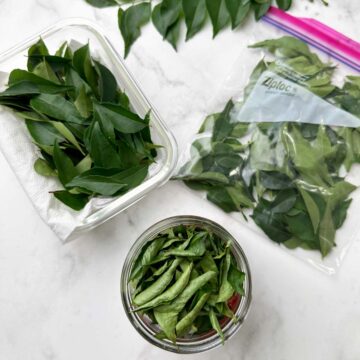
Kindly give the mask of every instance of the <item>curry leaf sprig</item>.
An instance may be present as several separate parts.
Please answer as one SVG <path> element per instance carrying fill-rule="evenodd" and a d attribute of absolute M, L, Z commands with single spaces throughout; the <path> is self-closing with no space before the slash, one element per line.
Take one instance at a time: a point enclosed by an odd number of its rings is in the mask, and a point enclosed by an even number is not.
<path fill-rule="evenodd" d="M 181 32 L 181 26 L 184 21 L 186 28 L 186 41 L 190 39 L 202 30 L 209 17 L 213 28 L 213 37 L 215 38 L 219 32 L 230 25 L 233 30 L 239 28 L 253 12 L 256 20 L 258 20 L 268 12 L 273 2 L 281 9 L 287 11 L 292 7 L 293 0 L 159 0 L 155 1 L 143 0 L 84 0 L 89 4 L 96 7 L 101 8 L 113 6 L 119 6 L 118 17 L 118 25 L 124 41 L 125 47 L 125 58 L 129 53 L 132 45 L 141 36 L 141 27 L 151 21 L 164 40 L 168 41 L 176 51 Z M 321 1 L 326 5 L 328 5 L 326 0 Z"/>
<path fill-rule="evenodd" d="M 164 39 L 170 43 L 176 51 L 180 36 L 181 25 L 184 21 L 187 29 L 186 36 L 186 40 L 190 39 L 202 30 L 209 17 L 213 28 L 213 38 L 223 29 L 230 25 L 233 30 L 241 26 L 253 11 L 256 21 L 268 12 L 272 3 L 276 2 L 277 6 L 284 10 L 288 10 L 292 4 L 292 0 L 179 0 L 167 0 L 151 1 L 145 0 L 133 1 L 127 0 L 123 1 L 119 0 L 85 0 L 91 5 L 100 8 L 119 5 L 118 20 L 119 28 L 123 38 L 125 46 L 125 58 L 128 54 L 133 43 L 138 39 L 141 34 L 141 27 L 151 20 L 155 27 Z"/>
<path fill-rule="evenodd" d="M 10 73 L 7 89 L 0 94 L 0 104 L 13 109 L 18 117 L 24 119 L 26 126 L 33 141 L 39 148 L 41 157 L 37 159 L 34 165 L 35 171 L 44 176 L 57 177 L 65 188 L 53 192 L 56 198 L 75 210 L 81 210 L 92 197 L 97 195 L 108 196 L 117 196 L 123 194 L 141 183 L 147 175 L 149 165 L 153 162 L 156 155 L 156 147 L 151 140 L 149 125 L 149 116 L 142 118 L 131 110 L 128 98 L 120 89 L 114 76 L 109 69 L 100 62 L 91 57 L 89 45 L 82 46 L 75 51 L 65 42 L 54 55 L 50 54 L 44 42 L 40 40 L 28 50 L 27 70 L 15 69 Z"/>
<path fill-rule="evenodd" d="M 130 284 L 132 288 L 132 303 L 136 312 L 140 312 L 150 318 L 153 323 L 159 326 L 158 338 L 167 338 L 175 343 L 177 339 L 205 333 L 213 329 L 224 339 L 222 328 L 229 320 L 237 321 L 234 313 L 240 302 L 240 297 L 245 295 L 244 288 L 245 274 L 241 271 L 233 254 L 231 243 L 225 241 L 209 230 L 191 225 L 181 225 L 166 230 L 159 234 L 142 248 L 141 252 L 132 268 L 130 279 Z"/>
<path fill-rule="evenodd" d="M 265 233 L 271 239 L 290 248 L 300 247 L 306 249 L 319 250 L 324 257 L 336 246 L 335 241 L 336 230 L 343 226 L 351 200 L 348 196 L 357 188 L 345 180 L 343 168 L 348 172 L 354 163 L 360 163 L 360 128 L 332 127 L 325 125 L 302 123 L 262 123 L 250 118 L 249 123 L 237 122 L 232 117 L 233 109 L 239 110 L 246 101 L 263 72 L 270 71 L 295 82 L 330 103 L 360 118 L 360 77 L 348 76 L 342 87 L 336 86 L 331 79 L 336 68 L 329 63 L 323 63 L 317 55 L 309 50 L 308 46 L 300 40 L 290 37 L 283 38 L 263 41 L 251 47 L 256 48 L 264 48 L 276 56 L 275 61 L 261 60 L 254 70 L 244 91 L 244 98 L 242 102 L 235 103 L 229 101 L 222 113 L 209 116 L 203 124 L 191 148 L 191 159 L 183 166 L 177 178 L 184 180 L 187 185 L 193 189 L 206 191 L 208 199 L 227 212 L 241 212 L 245 215 L 250 213 L 254 221 Z"/>

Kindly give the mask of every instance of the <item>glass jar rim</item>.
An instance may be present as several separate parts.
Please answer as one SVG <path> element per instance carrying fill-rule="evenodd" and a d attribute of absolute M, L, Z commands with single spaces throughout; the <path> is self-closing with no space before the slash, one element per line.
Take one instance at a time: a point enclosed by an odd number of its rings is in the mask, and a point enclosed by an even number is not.
<path fill-rule="evenodd" d="M 245 296 L 241 296 L 240 301 L 235 313 L 238 319 L 238 322 L 229 321 L 222 327 L 225 341 L 234 335 L 241 327 L 248 313 L 250 307 L 252 288 L 250 268 L 247 259 L 243 250 L 234 237 L 220 225 L 213 221 L 203 217 L 188 215 L 181 215 L 172 217 L 166 218 L 152 225 L 140 235 L 130 249 L 126 257 L 121 274 L 121 298 L 124 309 L 129 320 L 142 337 L 152 344 L 167 351 L 185 354 L 197 353 L 209 350 L 217 347 L 221 345 L 222 341 L 219 335 L 215 333 L 206 337 L 202 334 L 198 337 L 194 339 L 179 339 L 176 344 L 167 339 L 160 339 L 156 337 L 156 333 L 143 319 L 139 314 L 133 311 L 134 309 L 131 304 L 131 294 L 129 282 L 130 275 L 134 262 L 144 245 L 149 241 L 153 240 L 160 232 L 177 225 L 197 225 L 200 227 L 207 227 L 223 240 L 231 241 L 231 249 L 233 254 L 245 275 L 244 287 L 245 291 Z"/>

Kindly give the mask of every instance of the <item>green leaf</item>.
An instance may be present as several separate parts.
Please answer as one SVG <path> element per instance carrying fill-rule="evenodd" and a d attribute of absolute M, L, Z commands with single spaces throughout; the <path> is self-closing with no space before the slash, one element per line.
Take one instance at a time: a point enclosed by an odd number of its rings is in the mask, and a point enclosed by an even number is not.
<path fill-rule="evenodd" d="M 244 185 L 242 183 L 238 182 L 234 186 L 230 186 L 226 187 L 226 190 L 230 196 L 238 211 L 241 211 L 242 208 L 253 208 L 253 200 L 251 195 Z"/>
<path fill-rule="evenodd" d="M 79 143 L 76 139 L 72 132 L 67 128 L 65 124 L 61 123 L 62 122 L 51 121 L 51 123 L 58 132 L 67 140 L 72 144 L 84 155 L 85 155 Z"/>
<path fill-rule="evenodd" d="M 61 150 L 59 146 L 58 141 L 55 141 L 53 155 L 54 162 L 57 170 L 59 179 L 61 183 L 65 186 L 69 182 L 77 175 L 77 172 L 71 159 L 67 156 L 65 152 Z"/>
<path fill-rule="evenodd" d="M 28 130 L 30 134 L 36 143 L 43 145 L 53 145 L 56 140 L 61 141 L 65 140 L 63 136 L 55 128 L 51 123 L 46 123 L 35 121 L 30 120 L 26 120 L 25 122 Z"/>
<path fill-rule="evenodd" d="M 352 201 L 353 200 L 349 199 L 340 203 L 340 204 L 336 206 L 332 213 L 333 220 L 335 228 L 338 229 L 342 226 L 346 219 L 348 209 Z"/>
<path fill-rule="evenodd" d="M 132 45 L 138 39 L 141 34 L 141 27 L 147 23 L 150 19 L 151 15 L 151 3 L 142 3 L 140 4 L 131 6 L 125 10 L 119 7 L 118 16 L 118 26 L 122 35 L 124 41 L 125 47 L 125 53 L 124 57 L 126 58 L 128 55 Z"/>
<path fill-rule="evenodd" d="M 46 62 L 51 70 L 58 77 L 55 82 L 58 82 L 60 78 L 64 75 L 66 71 L 69 67 L 71 63 L 71 59 L 70 54 L 66 54 L 64 55 L 68 57 L 64 57 L 49 55 L 32 55 L 31 58 L 36 59 L 40 59 L 41 62 L 39 63 L 33 71 L 37 70 L 37 69 L 41 63 Z M 64 51 L 68 53 L 70 51 L 67 47 Z M 49 71 L 45 69 L 44 70 L 43 74 L 45 74 Z M 46 75 L 49 76 L 49 74 Z"/>
<path fill-rule="evenodd" d="M 274 213 L 285 213 L 292 209 L 295 204 L 297 199 L 297 195 L 295 191 L 290 189 L 288 190 L 283 190 L 279 192 L 275 198 L 271 203 L 271 208 Z"/>
<path fill-rule="evenodd" d="M 217 265 L 215 261 L 211 255 L 210 252 L 205 252 L 205 254 L 204 255 L 200 261 L 200 265 L 204 272 L 211 271 L 218 273 L 218 270 Z"/>
<path fill-rule="evenodd" d="M 178 314 L 177 312 L 169 312 L 165 313 L 159 312 L 155 309 L 154 311 L 154 315 L 157 322 L 160 326 L 162 330 L 165 334 L 168 339 L 175 343 L 176 339 L 176 334 L 175 330 L 177 322 Z"/>
<path fill-rule="evenodd" d="M 288 228 L 292 235 L 306 243 L 311 243 L 313 247 L 317 247 L 316 242 L 317 242 L 317 238 L 315 233 L 310 219 L 308 215 L 304 212 L 300 212 L 299 214 L 293 216 L 287 217 L 287 222 Z"/>
<path fill-rule="evenodd" d="M 101 102 L 115 102 L 117 98 L 117 88 L 118 90 L 117 82 L 114 76 L 110 70 L 99 62 L 95 61 L 94 60 L 95 68 L 98 74 L 98 90 Z"/>
<path fill-rule="evenodd" d="M 207 301 L 209 296 L 209 294 L 205 293 L 200 298 L 190 312 L 185 315 L 176 325 L 176 332 L 177 336 L 181 336 L 192 326 L 193 322 L 199 314 Z"/>
<path fill-rule="evenodd" d="M 174 284 L 169 287 L 163 292 L 158 295 L 151 300 L 139 307 L 137 307 L 136 311 L 140 311 L 138 310 L 153 308 L 163 304 L 163 303 L 167 303 L 175 299 L 184 289 L 187 285 L 189 281 L 191 272 L 193 268 L 193 264 L 191 261 L 186 267 L 179 277 L 174 283 Z M 164 263 L 164 265 L 154 272 L 153 276 L 157 275 L 159 276 L 164 274 L 165 270 L 169 269 L 168 263 Z M 135 295 L 139 297 L 139 294 Z M 135 304 L 135 298 L 134 301 Z"/>
<path fill-rule="evenodd" d="M 223 140 L 230 135 L 233 129 L 233 125 L 231 123 L 231 119 L 230 115 L 232 110 L 234 106 L 234 103 L 230 100 L 226 105 L 224 109 L 220 115 L 216 118 L 213 131 L 212 140 L 215 141 L 221 141 Z"/>
<path fill-rule="evenodd" d="M 128 110 L 130 110 L 130 101 L 128 97 L 125 92 L 119 91 L 118 90 L 117 99 L 116 103 L 124 108 Z"/>
<path fill-rule="evenodd" d="M 55 83 L 60 83 L 58 78 L 51 67 L 46 60 L 43 60 L 34 68 L 33 73 L 36 75 Z"/>
<path fill-rule="evenodd" d="M 74 68 L 78 73 L 82 79 L 88 83 L 92 90 L 95 95 L 98 96 L 98 75 L 95 69 L 90 53 L 89 44 L 83 46 L 74 52 L 73 57 L 73 64 Z"/>
<path fill-rule="evenodd" d="M 225 0 L 226 5 L 231 18 L 232 29 L 234 29 L 243 23 L 249 13 L 249 12 L 251 8 L 251 1 L 249 0 Z"/>
<path fill-rule="evenodd" d="M 261 3 L 257 2 L 253 2 L 252 5 L 254 9 L 255 14 L 255 18 L 257 21 L 261 19 L 260 18 L 266 14 L 270 8 L 272 1 L 273 0 L 265 0 L 265 1 Z"/>
<path fill-rule="evenodd" d="M 73 103 L 67 100 L 60 95 L 42 94 L 30 100 L 30 106 L 36 111 L 51 117 L 55 119 L 71 123 L 80 124 L 84 124 L 84 120 L 79 113 Z"/>
<path fill-rule="evenodd" d="M 228 275 L 228 280 L 231 285 L 237 294 L 245 295 L 245 291 L 243 286 L 245 279 L 245 273 L 241 271 L 236 267 L 232 264 L 231 263 Z"/>
<path fill-rule="evenodd" d="M 276 0 L 276 2 L 279 8 L 286 11 L 289 10 L 292 4 L 292 0 Z"/>
<path fill-rule="evenodd" d="M 311 65 L 319 65 L 322 69 L 324 66 L 320 59 L 315 53 L 311 52 L 307 44 L 299 39 L 291 36 L 283 36 L 283 37 L 276 39 L 265 40 L 249 46 L 251 48 L 266 48 L 270 52 L 281 58 L 285 58 L 289 59 L 298 57 L 303 56 L 311 61 Z M 315 71 L 315 73 L 319 71 L 319 67 L 315 66 L 311 66 Z M 314 71 L 310 74 L 314 75 Z"/>
<path fill-rule="evenodd" d="M 140 165 L 126 170 L 95 168 L 91 169 L 81 174 L 68 183 L 68 187 L 80 187 L 98 194 L 109 196 L 117 194 L 121 191 L 123 193 L 141 184 L 146 177 L 148 168 L 146 166 Z"/>
<path fill-rule="evenodd" d="M 196 34 L 203 28 L 206 18 L 206 5 L 205 0 L 182 0 L 182 6 L 185 18 L 185 21 L 187 29 L 186 40 L 188 40 Z"/>
<path fill-rule="evenodd" d="M 134 264 L 131 271 L 130 280 L 135 287 L 140 280 L 141 280 L 149 266 L 156 257 L 163 246 L 166 238 L 159 237 L 154 240 L 146 244 L 143 248 L 140 255 Z"/>
<path fill-rule="evenodd" d="M 54 196 L 60 201 L 66 205 L 74 210 L 79 211 L 83 209 L 87 203 L 89 199 L 88 195 L 84 194 L 72 194 L 65 190 L 60 190 L 62 191 L 57 191 L 53 192 Z"/>
<path fill-rule="evenodd" d="M 76 71 L 72 68 L 68 68 L 65 77 L 65 81 L 66 85 L 71 86 L 71 90 L 67 92 L 69 96 L 73 101 L 77 99 L 77 98 L 80 94 L 83 88 L 84 88 L 85 92 L 89 97 L 92 93 L 92 91 L 90 87 L 86 81 L 82 79 L 78 72 Z"/>
<path fill-rule="evenodd" d="M 85 156 L 76 166 L 77 173 L 81 174 L 82 173 L 86 171 L 90 170 L 90 169 L 92 165 L 92 160 L 89 154 Z"/>
<path fill-rule="evenodd" d="M 211 324 L 213 328 L 218 334 L 220 336 L 222 343 L 223 345 L 225 340 L 224 338 L 224 334 L 223 333 L 217 317 L 213 309 L 211 309 L 209 313 L 209 316 Z"/>
<path fill-rule="evenodd" d="M 147 303 L 163 293 L 166 289 L 173 279 L 175 272 L 181 261 L 180 259 L 174 259 L 170 267 L 158 278 L 148 287 L 133 298 L 133 303 L 138 306 L 141 306 Z"/>
<path fill-rule="evenodd" d="M 215 38 L 219 31 L 223 29 L 228 23 L 230 19 L 230 16 L 228 10 L 226 6 L 225 0 L 206 0 L 206 6 L 212 23 L 213 29 L 213 37 Z"/>
<path fill-rule="evenodd" d="M 174 24 L 170 26 L 167 32 L 165 39 L 167 41 L 172 45 L 175 51 L 177 51 L 177 44 L 179 39 L 181 26 L 181 18 L 179 18 Z"/>
<path fill-rule="evenodd" d="M 220 284 L 218 295 L 217 293 L 215 302 L 218 303 L 226 302 L 232 297 L 234 293 L 234 289 L 231 285 L 228 279 L 229 269 L 230 271 L 231 260 L 231 256 L 229 248 L 227 248 L 225 257 L 223 259 L 221 263 L 220 274 L 220 280 L 219 284 Z"/>
<path fill-rule="evenodd" d="M 82 86 L 78 95 L 74 103 L 75 106 L 80 115 L 84 118 L 88 118 L 90 116 L 93 109 L 93 105 L 90 97 L 87 95 L 85 86 Z"/>
<path fill-rule="evenodd" d="M 286 246 L 287 248 L 291 250 L 295 249 L 303 244 L 303 241 L 299 239 L 295 238 L 292 238 L 288 240 L 283 242 L 282 244 Z"/>
<path fill-rule="evenodd" d="M 47 48 L 43 40 L 40 38 L 37 43 L 36 43 L 29 48 L 28 53 L 29 59 L 28 57 L 27 67 L 29 71 L 33 71 L 37 64 L 41 62 L 41 58 L 34 58 L 31 56 L 36 55 L 49 55 L 48 49 Z"/>
<path fill-rule="evenodd" d="M 291 234 L 288 230 L 286 224 L 286 220 L 284 217 L 284 213 L 288 212 L 293 206 L 296 200 L 296 195 L 290 193 L 286 190 L 280 193 L 282 194 L 277 196 L 273 202 L 270 202 L 262 198 L 259 201 L 253 212 L 252 217 L 257 225 L 264 231 L 269 238 L 276 242 L 281 243 L 291 238 Z"/>
<path fill-rule="evenodd" d="M 94 172 L 92 169 L 80 175 L 75 177 L 69 182 L 65 185 L 69 188 L 74 187 L 78 187 L 92 192 L 98 194 L 106 196 L 112 196 L 119 192 L 120 190 L 124 189 L 127 185 L 112 176 L 105 176 L 93 174 Z"/>
<path fill-rule="evenodd" d="M 293 187 L 293 183 L 291 178 L 290 178 L 285 174 L 281 173 L 277 171 L 260 171 L 259 174 L 259 178 L 262 185 L 266 188 L 272 190 L 278 190 L 289 189 L 289 188 Z"/>
<path fill-rule="evenodd" d="M 94 104 L 94 111 L 100 119 L 108 120 L 112 122 L 114 128 L 123 133 L 129 134 L 137 132 L 142 130 L 147 126 L 146 122 L 137 115 L 133 113 L 119 105 L 111 104 Z"/>
<path fill-rule="evenodd" d="M 13 96 L 46 93 L 52 94 L 59 93 L 67 91 L 71 89 L 71 87 L 57 84 L 46 79 L 24 70 L 16 69 L 11 72 L 9 78 L 8 82 L 9 86 L 4 92 L 0 93 L 0 98 L 6 96 Z"/>
<path fill-rule="evenodd" d="M 28 106 L 24 104 L 22 105 L 19 103 L 25 99 L 19 100 L 15 98 L 18 96 L 27 96 L 31 97 L 35 95 L 43 93 L 48 94 L 52 94 L 61 93 L 68 90 L 69 88 L 65 86 L 49 85 L 35 84 L 28 81 L 22 81 L 24 82 L 19 82 L 15 84 L 8 87 L 4 92 L 0 93 L 0 100 L 3 104 L 7 105 L 11 103 L 11 105 L 16 105 L 20 108 L 28 109 Z"/>
<path fill-rule="evenodd" d="M 318 207 L 316 203 L 313 199 L 311 195 L 311 194 L 299 187 L 299 190 L 302 197 L 304 201 L 311 220 L 313 228 L 314 233 L 316 233 L 320 222 L 320 212 Z"/>
<path fill-rule="evenodd" d="M 115 0 L 84 0 L 90 5 L 99 8 L 103 8 L 108 7 L 115 6 L 119 5 L 119 1 Z"/>
<path fill-rule="evenodd" d="M 295 166 L 301 173 L 305 180 L 313 184 L 321 186 L 325 186 L 332 183 L 332 181 L 324 160 L 324 147 L 316 143 L 312 147 L 309 143 L 301 134 L 299 130 L 294 126 L 290 129 L 287 125 L 283 128 L 282 135 L 282 139 L 286 149 Z M 328 149 L 326 151 L 327 154 Z"/>
<path fill-rule="evenodd" d="M 34 170 L 40 175 L 48 177 L 53 177 L 57 175 L 56 172 L 57 171 L 54 171 L 44 159 L 40 158 L 39 158 L 35 161 L 34 166 Z"/>
<path fill-rule="evenodd" d="M 95 166 L 109 168 L 122 168 L 122 163 L 121 158 L 114 145 L 110 143 L 103 133 L 98 122 L 95 123 L 89 136 L 89 142 L 87 145 L 87 150 L 89 151 L 90 155 L 94 162 Z"/>
<path fill-rule="evenodd" d="M 179 31 L 180 21 L 180 16 L 182 9 L 182 0 L 164 0 L 154 7 L 152 14 L 152 21 L 158 31 L 163 37 L 166 40 L 170 42 L 175 49 L 177 43 Z"/>
<path fill-rule="evenodd" d="M 339 202 L 345 201 L 350 194 L 357 188 L 356 186 L 346 181 L 340 181 L 335 184 L 334 185 L 331 190 L 330 199 L 329 199 L 332 205 L 334 205 L 338 203 Z"/>
<path fill-rule="evenodd" d="M 218 206 L 226 212 L 233 212 L 239 210 L 238 206 L 235 204 L 232 198 L 226 189 L 219 187 L 215 187 L 217 188 L 210 188 L 208 191 L 207 195 L 207 199 L 212 202 L 216 205 Z"/>
<path fill-rule="evenodd" d="M 10 74 L 8 81 L 8 85 L 13 85 L 22 82 L 30 82 L 37 85 L 47 85 L 56 87 L 60 86 L 58 84 L 54 82 L 28 71 L 20 69 L 13 69 Z"/>
<path fill-rule="evenodd" d="M 56 52 L 55 51 L 55 56 L 63 59 L 64 58 L 66 57 L 66 52 L 69 47 L 69 45 L 67 41 L 64 41 L 60 46 Z"/>
<path fill-rule="evenodd" d="M 195 257 L 199 257 L 203 256 L 206 250 L 206 246 L 205 241 L 207 234 L 205 231 L 203 234 L 199 233 L 197 233 L 203 235 L 201 236 L 195 236 L 191 241 L 189 246 L 185 249 L 181 246 L 178 248 L 172 249 L 165 252 L 164 255 L 169 256 L 187 257 L 190 258 Z"/>
<path fill-rule="evenodd" d="M 319 228 L 319 233 L 320 247 L 321 253 L 323 257 L 327 256 L 335 245 L 335 228 L 332 216 L 332 213 L 330 204 L 327 204 L 326 208 L 325 213 L 320 223 Z"/>
<path fill-rule="evenodd" d="M 132 167 L 113 175 L 112 177 L 127 184 L 127 190 L 129 190 L 135 187 L 140 185 L 145 179 L 148 173 L 148 165 L 137 165 L 139 166 Z"/>

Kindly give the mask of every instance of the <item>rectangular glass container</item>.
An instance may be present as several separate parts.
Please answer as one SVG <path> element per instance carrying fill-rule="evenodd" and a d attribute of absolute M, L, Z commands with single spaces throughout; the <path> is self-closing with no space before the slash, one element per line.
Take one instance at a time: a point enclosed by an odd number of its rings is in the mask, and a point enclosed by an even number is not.
<path fill-rule="evenodd" d="M 111 70 L 116 78 L 119 86 L 128 96 L 133 110 L 143 117 L 151 110 L 150 123 L 153 142 L 160 145 L 155 163 L 150 166 L 148 177 L 143 183 L 125 194 L 109 200 L 104 206 L 95 210 L 79 224 L 67 240 L 71 239 L 103 223 L 126 209 L 142 198 L 152 190 L 157 188 L 168 181 L 175 167 L 177 159 L 177 148 L 175 140 L 171 133 L 156 111 L 142 92 L 127 68 L 123 60 L 114 48 L 101 29 L 95 24 L 85 19 L 76 18 L 63 20 L 33 36 L 21 43 L 0 54 L 0 71 L 9 73 L 16 68 L 26 68 L 26 57 L 28 48 L 41 38 L 46 42 L 50 52 L 54 52 L 64 41 L 75 41 L 82 44 L 89 42 L 92 54 Z M 7 80 L 0 76 L 0 89 L 4 88 Z"/>

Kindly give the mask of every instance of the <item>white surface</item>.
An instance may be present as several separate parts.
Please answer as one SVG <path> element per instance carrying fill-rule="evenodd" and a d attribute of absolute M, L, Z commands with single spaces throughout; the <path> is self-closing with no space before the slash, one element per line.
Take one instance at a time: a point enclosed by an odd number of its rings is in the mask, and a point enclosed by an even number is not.
<path fill-rule="evenodd" d="M 146 343 L 136 332 L 128 321 L 121 305 L 119 291 L 119 279 L 123 261 L 132 243 L 151 224 L 168 216 L 179 214 L 195 214 L 205 216 L 220 223 L 236 236 L 248 256 L 253 276 L 253 304 L 246 322 L 241 330 L 222 348 L 206 353 L 187 357 L 188 359 L 287 360 L 356 360 L 360 359 L 360 242 L 354 243 L 337 276 L 328 277 L 290 256 L 271 243 L 263 241 L 259 236 L 242 227 L 221 211 L 198 197 L 180 184 L 172 183 L 155 192 L 126 212 L 75 242 L 63 246 L 42 222 L 17 182 L 4 159 L 0 156 L 0 301 L 0 360 L 31 360 L 54 359 L 58 360 L 179 359 L 179 355 L 169 354 Z M 244 40 L 240 31 L 224 31 L 212 42 L 210 28 L 188 43 L 181 45 L 177 55 L 160 37 L 152 27 L 147 27 L 126 62 L 148 97 L 171 127 L 178 140 L 181 151 L 208 110 L 206 105 L 239 55 L 235 44 Z M 95 10 L 80 0 L 0 0 L 0 52 L 63 17 L 80 16 L 95 20 L 105 28 L 114 44 L 122 51 L 122 41 L 116 29 L 116 9 Z M 332 1 L 332 7 L 322 7 L 319 0 L 312 4 L 305 0 L 295 0 L 294 14 L 315 17 L 359 41 L 360 2 L 354 0 Z"/>

